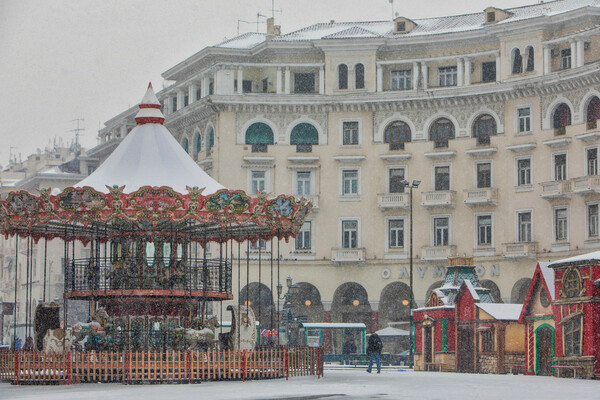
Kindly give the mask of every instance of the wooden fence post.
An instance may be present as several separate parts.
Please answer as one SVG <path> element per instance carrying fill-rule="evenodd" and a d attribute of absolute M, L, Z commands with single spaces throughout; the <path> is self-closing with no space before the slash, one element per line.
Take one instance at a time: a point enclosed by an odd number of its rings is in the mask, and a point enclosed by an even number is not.
<path fill-rule="evenodd" d="M 188 376 L 188 383 L 191 384 L 191 352 L 189 349 L 187 352 L 186 368 L 186 372 Z"/>
<path fill-rule="evenodd" d="M 285 354 L 284 352 L 284 364 L 286 375 L 286 380 L 290 379 L 289 378 L 289 350 L 286 350 Z"/>
<path fill-rule="evenodd" d="M 14 370 L 15 376 L 15 384 L 18 385 L 19 385 L 20 372 L 19 359 L 19 350 L 15 351 L 15 372 Z"/>
<path fill-rule="evenodd" d="M 67 371 L 67 375 L 68 385 L 71 385 L 71 353 L 69 352 L 67 352 L 67 367 L 66 365 Z"/>
<path fill-rule="evenodd" d="M 242 363 L 241 367 L 242 371 L 242 381 L 245 382 L 246 378 L 246 350 L 243 350 L 242 355 Z"/>

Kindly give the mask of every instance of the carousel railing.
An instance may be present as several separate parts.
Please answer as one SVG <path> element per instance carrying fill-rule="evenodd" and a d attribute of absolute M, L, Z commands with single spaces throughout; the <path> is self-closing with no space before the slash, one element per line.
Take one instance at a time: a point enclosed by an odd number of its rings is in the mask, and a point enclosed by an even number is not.
<path fill-rule="evenodd" d="M 21 351 L 0 353 L 0 380 L 17 384 L 36 384 L 114 382 L 126 384 L 157 383 L 190 383 L 213 380 L 238 380 L 278 378 L 313 375 L 319 377 L 323 376 L 323 354 L 321 348 L 297 348 L 273 347 L 250 351 L 213 350 L 209 351 L 179 351 L 175 350 L 161 351 L 89 352 L 72 352 L 64 354 L 48 354 Z"/>
<path fill-rule="evenodd" d="M 116 260 L 108 257 L 69 260 L 65 261 L 65 291 L 70 292 L 87 291 L 132 290 L 172 290 L 205 291 L 224 293 L 229 293 L 232 289 L 231 277 L 232 275 L 231 262 L 218 259 L 189 258 L 184 260 L 173 261 L 159 258 L 155 259 L 123 258 Z"/>

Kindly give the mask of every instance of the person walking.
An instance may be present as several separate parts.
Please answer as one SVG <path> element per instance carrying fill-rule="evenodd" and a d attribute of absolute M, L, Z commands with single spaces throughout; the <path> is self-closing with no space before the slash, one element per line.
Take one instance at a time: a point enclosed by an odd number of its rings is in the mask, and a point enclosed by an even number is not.
<path fill-rule="evenodd" d="M 367 370 L 368 373 L 371 373 L 372 369 L 373 361 L 375 361 L 377 368 L 378 375 L 381 371 L 381 352 L 383 348 L 383 344 L 380 337 L 376 333 L 372 333 L 369 337 L 368 341 L 367 352 L 369 356 L 369 362 Z"/>

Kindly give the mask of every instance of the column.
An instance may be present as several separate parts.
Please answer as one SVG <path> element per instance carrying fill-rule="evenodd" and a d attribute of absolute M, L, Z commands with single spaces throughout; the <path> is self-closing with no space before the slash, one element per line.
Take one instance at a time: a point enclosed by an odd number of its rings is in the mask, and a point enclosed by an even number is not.
<path fill-rule="evenodd" d="M 423 79 L 423 88 L 424 90 L 428 90 L 428 82 L 429 76 L 428 71 L 428 67 L 427 63 L 423 62 L 422 61 L 421 67 Z"/>
<path fill-rule="evenodd" d="M 183 90 L 179 90 L 177 93 L 177 110 L 179 110 L 183 108 L 184 106 L 184 94 Z"/>
<path fill-rule="evenodd" d="M 291 78 L 290 71 L 289 67 L 286 67 L 285 70 L 285 84 L 284 93 L 286 94 L 290 94 L 291 90 L 290 91 Z"/>
<path fill-rule="evenodd" d="M 195 84 L 191 84 L 188 89 L 188 93 L 189 101 L 190 104 L 198 100 L 196 97 L 197 87 L 197 85 Z"/>
<path fill-rule="evenodd" d="M 499 52 L 497 55 L 496 53 L 496 81 L 499 82 L 501 81 L 501 60 Z"/>
<path fill-rule="evenodd" d="M 383 70 L 381 66 L 379 65 L 377 65 L 376 70 L 377 74 L 377 78 L 376 87 L 377 92 L 382 92 L 383 90 Z"/>
<path fill-rule="evenodd" d="M 126 125 L 122 125 L 120 128 L 120 137 L 124 139 L 127 134 L 127 127 Z"/>
<path fill-rule="evenodd" d="M 322 66 L 319 71 L 319 94 L 325 94 L 325 71 L 324 66 Z"/>
<path fill-rule="evenodd" d="M 464 61 L 462 58 L 458 58 L 457 61 L 457 86 L 463 86 L 464 84 Z"/>
<path fill-rule="evenodd" d="M 282 71 L 281 67 L 279 67 L 277 68 L 276 77 L 276 93 L 279 94 L 283 93 L 282 84 Z"/>
<path fill-rule="evenodd" d="M 201 97 L 203 98 L 207 96 L 208 95 L 209 83 L 209 79 L 206 75 L 202 77 L 201 84 Z"/>
<path fill-rule="evenodd" d="M 546 76 L 546 74 L 550 74 L 552 72 L 551 67 L 551 47 L 549 46 L 544 46 L 543 49 L 543 59 L 544 65 L 543 72 Z"/>
<path fill-rule="evenodd" d="M 577 61 L 577 67 L 583 67 L 585 63 L 585 57 L 584 53 L 585 49 L 585 43 L 583 39 L 582 38 L 578 38 L 577 40 L 576 38 L 577 56 L 578 54 Z"/>
<path fill-rule="evenodd" d="M 577 44 L 574 40 L 570 42 L 571 54 L 571 68 L 576 68 L 578 61 Z"/>
<path fill-rule="evenodd" d="M 419 73 L 420 69 L 419 68 L 419 64 L 418 62 L 414 62 L 413 65 L 413 89 L 416 90 L 418 89 L 419 77 L 420 79 Z"/>
<path fill-rule="evenodd" d="M 237 74 L 237 94 L 243 94 L 243 71 L 242 67 L 238 67 Z"/>
<path fill-rule="evenodd" d="M 466 58 L 464 59 L 465 67 L 465 80 L 464 85 L 469 86 L 467 85 L 471 85 L 471 60 L 470 58 Z"/>
<path fill-rule="evenodd" d="M 212 93 L 215 94 L 219 93 L 218 92 L 217 76 L 217 71 L 216 71 L 212 73 L 213 83 L 213 89 Z M 209 90 L 210 92 L 210 89 Z"/>

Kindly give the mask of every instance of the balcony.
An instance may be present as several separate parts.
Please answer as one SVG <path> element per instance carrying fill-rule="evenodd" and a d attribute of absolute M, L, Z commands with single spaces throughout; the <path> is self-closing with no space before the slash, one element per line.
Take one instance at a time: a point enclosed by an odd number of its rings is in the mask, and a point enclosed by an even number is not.
<path fill-rule="evenodd" d="M 319 195 L 304 195 L 300 197 L 303 197 L 312 203 L 313 206 L 312 211 L 314 212 L 318 212 L 319 210 Z"/>
<path fill-rule="evenodd" d="M 497 205 L 497 188 L 475 188 L 473 189 L 464 189 L 464 203 L 469 206 L 490 205 Z"/>
<path fill-rule="evenodd" d="M 547 200 L 552 200 L 556 199 L 569 198 L 571 197 L 571 181 L 551 181 L 547 182 L 541 182 L 542 190 L 541 197 Z"/>
<path fill-rule="evenodd" d="M 456 245 L 449 245 L 447 246 L 422 246 L 422 260 L 445 260 L 451 257 L 456 255 Z"/>
<path fill-rule="evenodd" d="M 585 176 L 579 177 L 572 179 L 572 192 L 576 194 L 582 195 L 595 194 L 600 193 L 600 176 L 594 175 Z"/>
<path fill-rule="evenodd" d="M 432 191 L 430 192 L 423 192 L 421 196 L 422 196 L 422 205 L 429 208 L 436 207 L 447 207 L 454 208 L 455 204 L 455 191 Z"/>
<path fill-rule="evenodd" d="M 537 251 L 537 242 L 518 242 L 514 243 L 503 243 L 504 249 L 503 256 L 507 258 L 535 258 Z"/>
<path fill-rule="evenodd" d="M 355 263 L 364 264 L 366 252 L 364 248 L 332 248 L 331 261 L 336 264 Z"/>
<path fill-rule="evenodd" d="M 396 208 L 409 209 L 409 193 L 389 193 L 385 194 L 377 194 L 378 202 L 378 206 L 383 212 L 387 209 L 394 209 Z"/>

